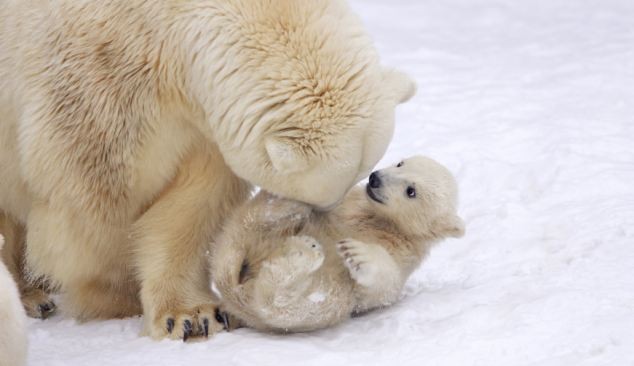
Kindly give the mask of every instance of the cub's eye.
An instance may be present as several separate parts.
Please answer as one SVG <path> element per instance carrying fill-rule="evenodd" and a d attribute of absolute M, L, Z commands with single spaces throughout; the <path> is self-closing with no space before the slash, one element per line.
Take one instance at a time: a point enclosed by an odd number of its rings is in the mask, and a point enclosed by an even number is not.
<path fill-rule="evenodd" d="M 406 193 L 409 198 L 415 198 L 416 196 L 416 189 L 414 187 L 410 186 L 406 189 Z"/>
<path fill-rule="evenodd" d="M 398 169 L 398 167 L 402 167 L 403 165 L 403 161 L 399 162 L 396 166 Z"/>

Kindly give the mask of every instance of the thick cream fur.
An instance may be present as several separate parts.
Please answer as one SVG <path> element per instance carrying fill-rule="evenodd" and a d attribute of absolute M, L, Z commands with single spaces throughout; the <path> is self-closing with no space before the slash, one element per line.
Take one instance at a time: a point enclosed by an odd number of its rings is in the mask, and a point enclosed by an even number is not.
<path fill-rule="evenodd" d="M 224 310 L 249 326 L 263 330 L 282 331 L 308 331 L 322 328 L 341 322 L 352 314 L 391 304 L 397 300 L 407 278 L 421 263 L 433 244 L 447 237 L 461 237 L 464 233 L 464 224 L 456 214 L 457 188 L 455 180 L 446 168 L 430 159 L 418 156 L 406 160 L 398 165 L 375 172 L 383 184 L 372 192 L 379 202 L 371 198 L 364 187 L 355 187 L 333 211 L 325 213 L 312 210 L 309 206 L 262 192 L 252 200 L 244 204 L 227 223 L 223 233 L 213 247 L 211 261 L 212 279 L 222 298 Z M 411 186 L 417 191 L 413 198 L 406 193 Z"/>
<path fill-rule="evenodd" d="M 0 325 L 0 361 L 0 366 L 22 366 L 26 364 L 27 341 L 26 328 L 26 317 L 25 312 L 21 304 L 18 289 L 11 274 L 0 259 Z M 0 251 L 3 250 L 4 238 L 0 233 Z"/>
<path fill-rule="evenodd" d="M 47 287 L 45 282 L 38 278 L 29 278 L 29 272 L 24 268 L 25 256 L 25 227 L 15 219 L 0 211 L 0 235 L 4 236 L 5 242 L 4 246 L 0 252 L 0 257 L 11 274 L 18 287 L 23 305 L 28 316 L 36 318 L 45 318 L 55 311 L 56 306 L 47 292 Z"/>
<path fill-rule="evenodd" d="M 382 156 L 392 135 L 394 106 L 413 95 L 413 83 L 405 76 L 380 68 L 375 51 L 361 24 L 342 0 L 291 1 L 287 0 L 117 0 L 113 1 L 37 0 L 7 0 L 0 3 L 0 208 L 27 228 L 27 263 L 34 277 L 44 276 L 67 296 L 68 311 L 80 319 L 118 317 L 145 312 L 145 332 L 156 338 L 184 336 L 180 326 L 187 320 L 196 323 L 213 312 L 203 255 L 204 247 L 232 209 L 246 198 L 252 183 L 277 194 L 322 207 L 332 207 Z M 176 331 L 168 333 L 165 319 L 176 319 Z"/>

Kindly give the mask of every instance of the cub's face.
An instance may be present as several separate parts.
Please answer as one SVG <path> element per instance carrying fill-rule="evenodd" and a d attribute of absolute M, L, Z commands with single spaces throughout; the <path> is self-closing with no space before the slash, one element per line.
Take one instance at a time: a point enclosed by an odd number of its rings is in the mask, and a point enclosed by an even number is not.
<path fill-rule="evenodd" d="M 389 218 L 408 234 L 432 236 L 436 238 L 451 237 L 461 237 L 464 233 L 464 223 L 457 215 L 456 211 L 457 199 L 457 184 L 454 178 L 446 168 L 433 160 L 422 156 L 416 156 L 403 160 L 394 166 L 373 172 L 366 187 L 366 193 L 369 204 L 374 211 Z"/>

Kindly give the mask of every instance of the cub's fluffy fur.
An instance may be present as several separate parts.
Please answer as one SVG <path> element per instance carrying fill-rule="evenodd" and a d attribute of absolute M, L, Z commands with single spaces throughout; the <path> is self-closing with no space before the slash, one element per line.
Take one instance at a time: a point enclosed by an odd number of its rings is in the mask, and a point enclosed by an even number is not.
<path fill-rule="evenodd" d="M 25 365 L 26 359 L 27 344 L 26 327 L 26 316 L 21 304 L 18 289 L 11 275 L 1 260 L 0 260 L 0 366 L 20 366 Z M 0 251 L 4 244 L 4 238 L 0 233 Z"/>
<path fill-rule="evenodd" d="M 263 192 L 247 203 L 230 219 L 212 251 L 212 277 L 227 312 L 248 326 L 264 330 L 283 331 L 309 331 L 339 323 L 353 313 L 391 304 L 396 301 L 407 278 L 420 264 L 433 244 L 447 237 L 461 237 L 464 232 L 464 224 L 456 214 L 457 188 L 455 180 L 445 167 L 426 157 L 412 157 L 395 166 L 373 173 L 366 188 L 356 187 L 347 195 L 340 206 L 327 213 L 316 212 L 304 204 L 277 198 Z"/>
<path fill-rule="evenodd" d="M 0 0 L 0 210 L 26 226 L 26 260 L 32 277 L 45 277 L 64 294 L 66 311 L 80 319 L 123 317 L 143 312 L 145 333 L 155 338 L 184 338 L 222 329 L 213 321 L 216 308 L 209 289 L 205 250 L 226 216 L 247 198 L 253 183 L 281 196 L 323 207 L 333 206 L 382 156 L 392 135 L 395 106 L 413 95 L 414 85 L 405 75 L 380 67 L 378 56 L 359 20 L 342 0 L 120 0 L 96 1 L 59 0 Z"/>

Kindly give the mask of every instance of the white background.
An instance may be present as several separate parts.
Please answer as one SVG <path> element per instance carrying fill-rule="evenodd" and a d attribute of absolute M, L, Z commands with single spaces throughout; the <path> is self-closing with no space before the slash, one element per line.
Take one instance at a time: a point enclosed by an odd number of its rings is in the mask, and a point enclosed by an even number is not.
<path fill-rule="evenodd" d="M 400 304 L 350 321 L 340 327 L 311 334 L 275 336 L 244 329 L 218 335 L 205 343 L 155 342 L 139 336 L 140 318 L 80 324 L 61 315 L 45 321 L 30 321 L 30 366 L 112 365 L 377 365 L 634 365 L 634 1 L 539 0 L 535 1 L 469 0 L 357 0 L 352 3 L 369 28 L 386 64 L 401 68 L 416 78 L 420 90 L 415 98 L 398 110 L 396 135 L 383 165 L 413 154 L 424 153 L 449 166 L 459 179 L 461 194 L 460 212 L 467 222 L 467 237 L 442 243 L 410 280 Z"/>

